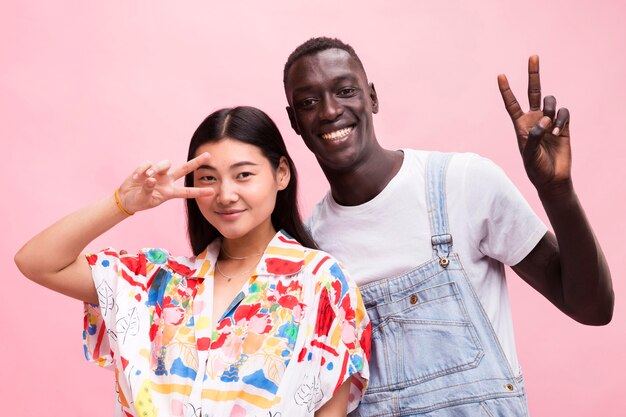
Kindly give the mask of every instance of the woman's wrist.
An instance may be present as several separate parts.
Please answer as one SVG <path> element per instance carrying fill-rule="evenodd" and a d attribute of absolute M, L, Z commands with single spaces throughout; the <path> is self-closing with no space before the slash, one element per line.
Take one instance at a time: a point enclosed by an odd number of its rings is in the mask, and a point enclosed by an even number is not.
<path fill-rule="evenodd" d="M 127 216 L 131 216 L 135 213 L 127 210 L 124 206 L 120 197 L 120 188 L 117 188 L 114 193 L 114 195 L 115 203 L 120 212 L 121 212 Z"/>

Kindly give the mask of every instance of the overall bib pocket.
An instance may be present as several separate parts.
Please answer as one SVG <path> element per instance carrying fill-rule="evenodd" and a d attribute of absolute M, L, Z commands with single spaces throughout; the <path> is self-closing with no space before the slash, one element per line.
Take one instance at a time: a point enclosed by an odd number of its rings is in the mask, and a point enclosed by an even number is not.
<path fill-rule="evenodd" d="M 404 290 L 400 297 L 390 302 L 371 306 L 367 312 L 378 319 L 373 320 L 372 347 L 370 366 L 371 377 L 368 392 L 375 392 L 406 388 L 436 378 L 478 366 L 484 353 L 475 329 L 467 313 L 455 282 L 451 281 L 424 289 L 416 288 L 414 292 Z"/>

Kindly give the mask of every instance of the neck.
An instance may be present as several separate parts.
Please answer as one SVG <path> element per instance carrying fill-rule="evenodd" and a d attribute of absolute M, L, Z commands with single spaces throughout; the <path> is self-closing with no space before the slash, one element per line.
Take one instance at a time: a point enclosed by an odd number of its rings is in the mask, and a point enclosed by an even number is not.
<path fill-rule="evenodd" d="M 394 151 L 380 148 L 373 152 L 362 162 L 344 171 L 334 171 L 321 166 L 330 185 L 332 196 L 337 203 L 344 206 L 354 206 L 362 204 L 373 199 L 382 191 L 398 172 L 402 164 L 404 156 L 402 151 Z"/>
<path fill-rule="evenodd" d="M 258 254 L 262 254 L 276 233 L 276 231 L 269 220 L 266 224 L 260 226 L 241 237 L 232 239 L 224 237 L 222 241 L 222 247 L 232 259 L 252 257 Z"/>

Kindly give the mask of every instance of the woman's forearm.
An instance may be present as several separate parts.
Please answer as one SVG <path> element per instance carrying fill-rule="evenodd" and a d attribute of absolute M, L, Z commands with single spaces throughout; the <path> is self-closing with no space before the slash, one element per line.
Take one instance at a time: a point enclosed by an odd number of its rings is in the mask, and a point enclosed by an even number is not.
<path fill-rule="evenodd" d="M 92 281 L 90 268 L 85 258 L 79 255 L 86 245 L 133 213 L 153 208 L 172 198 L 196 198 L 214 195 L 214 190 L 209 187 L 177 187 L 175 181 L 194 171 L 210 159 L 209 153 L 203 153 L 170 173 L 171 162 L 165 160 L 155 164 L 147 161 L 140 165 L 122 184 L 116 193 L 65 217 L 35 236 L 22 247 L 15 256 L 16 265 L 27 278 L 56 291 L 87 302 L 98 303 L 97 295 Z"/>
<path fill-rule="evenodd" d="M 93 240 L 123 220 L 128 216 L 117 207 L 115 199 L 112 195 L 77 211 L 61 219 L 32 238 L 21 248 L 15 256 L 15 262 L 22 273 L 31 280 L 52 289 L 74 297 L 84 299 L 85 288 L 89 288 L 91 281 L 91 273 L 86 262 L 80 259 L 81 251 Z M 74 290 L 78 291 L 77 295 Z"/>

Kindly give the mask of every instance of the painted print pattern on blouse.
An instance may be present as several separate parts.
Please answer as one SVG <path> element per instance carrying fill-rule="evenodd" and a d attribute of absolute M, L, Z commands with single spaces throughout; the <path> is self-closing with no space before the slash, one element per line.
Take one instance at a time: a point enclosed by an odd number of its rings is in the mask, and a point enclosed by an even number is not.
<path fill-rule="evenodd" d="M 351 375 L 349 410 L 356 408 L 367 385 L 371 327 L 358 290 L 337 261 L 323 252 L 305 248 L 282 232 L 278 232 L 267 248 L 254 273 L 213 329 L 211 324 L 214 268 L 221 241 L 216 240 L 197 258 L 174 257 L 162 249 L 146 249 L 134 256 L 120 254 L 111 248 L 87 257 L 99 298 L 99 305 L 85 304 L 84 345 L 86 358 L 102 366 L 114 366 L 117 390 L 116 416 L 195 416 L 260 416 L 270 417 L 312 416 Z"/>

